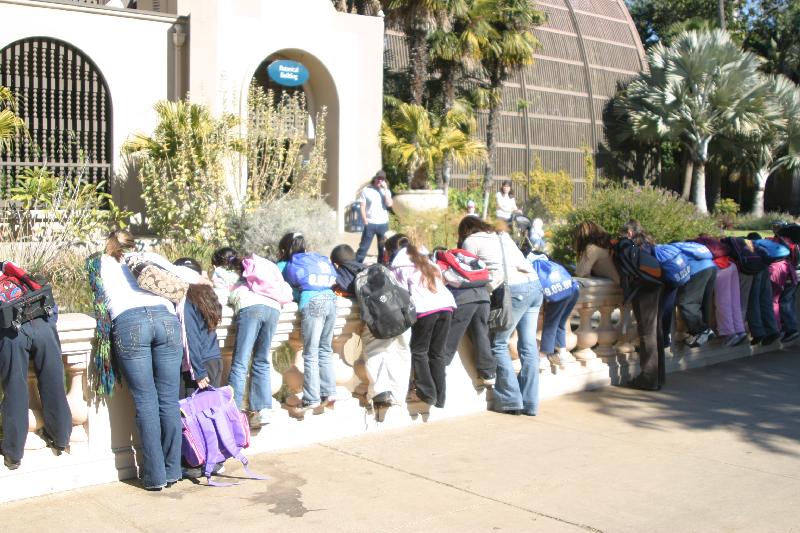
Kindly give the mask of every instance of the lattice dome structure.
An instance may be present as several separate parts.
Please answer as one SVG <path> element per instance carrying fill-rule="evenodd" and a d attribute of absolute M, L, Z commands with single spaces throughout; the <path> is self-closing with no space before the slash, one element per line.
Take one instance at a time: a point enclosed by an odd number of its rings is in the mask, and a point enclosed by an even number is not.
<path fill-rule="evenodd" d="M 620 83 L 636 76 L 646 68 L 646 55 L 633 22 L 623 0 L 546 0 L 535 2 L 537 8 L 546 14 L 547 22 L 533 30 L 541 45 L 532 64 L 504 85 L 497 135 L 497 149 L 495 169 L 497 183 L 517 172 L 528 174 L 538 160 L 546 171 L 567 171 L 574 182 L 573 200 L 583 198 L 585 187 L 585 154 L 588 149 L 595 157 L 599 175 L 603 173 L 604 160 L 597 149 L 605 143 L 602 115 L 605 107 Z M 398 31 L 387 29 L 387 67 L 392 71 L 404 71 L 408 62 L 408 52 L 404 35 Z M 451 186 L 465 187 L 470 176 L 482 176 L 482 165 L 455 167 Z M 479 113 L 479 137 L 485 138 L 486 113 Z"/>

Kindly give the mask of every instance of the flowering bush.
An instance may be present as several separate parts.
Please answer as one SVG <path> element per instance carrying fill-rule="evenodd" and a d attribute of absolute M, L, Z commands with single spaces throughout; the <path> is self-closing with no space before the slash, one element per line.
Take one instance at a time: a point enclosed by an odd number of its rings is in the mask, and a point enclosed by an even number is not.
<path fill-rule="evenodd" d="M 648 184 L 643 186 L 623 183 L 596 190 L 591 198 L 569 215 L 566 222 L 553 228 L 552 245 L 554 258 L 565 263 L 575 262 L 573 235 L 574 228 L 583 221 L 593 221 L 615 236 L 623 224 L 630 219 L 637 219 L 649 233 L 659 242 L 668 242 L 696 237 L 700 233 L 718 234 L 720 232 L 715 219 L 698 212 L 692 204 L 683 200 L 674 192 L 658 188 Z"/>

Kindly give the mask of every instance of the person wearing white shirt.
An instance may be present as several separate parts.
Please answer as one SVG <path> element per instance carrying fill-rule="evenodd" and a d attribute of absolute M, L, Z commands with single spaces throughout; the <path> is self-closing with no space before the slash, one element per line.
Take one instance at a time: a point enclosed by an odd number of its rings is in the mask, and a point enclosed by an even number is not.
<path fill-rule="evenodd" d="M 511 222 L 512 215 L 520 211 L 516 204 L 510 181 L 504 181 L 501 186 L 501 190 L 496 193 L 496 210 L 495 214 L 497 218 L 509 223 Z"/>
<path fill-rule="evenodd" d="M 356 262 L 363 263 L 373 239 L 377 235 L 377 251 L 379 264 L 384 262 L 384 245 L 389 226 L 389 214 L 388 210 L 393 204 L 392 196 L 388 186 L 385 172 L 381 170 L 373 178 L 370 186 L 364 188 L 359 198 L 361 206 L 361 215 L 364 222 L 364 227 L 356 257 Z"/>

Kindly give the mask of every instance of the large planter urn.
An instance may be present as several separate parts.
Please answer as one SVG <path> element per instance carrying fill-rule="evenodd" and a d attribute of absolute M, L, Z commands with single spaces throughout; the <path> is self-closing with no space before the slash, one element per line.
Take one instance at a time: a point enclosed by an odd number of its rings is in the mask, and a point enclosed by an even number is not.
<path fill-rule="evenodd" d="M 393 195 L 393 209 L 396 215 L 403 221 L 409 220 L 421 213 L 432 211 L 447 209 L 448 204 L 447 197 L 441 189 L 423 189 L 419 190 L 407 190 L 398 192 Z"/>

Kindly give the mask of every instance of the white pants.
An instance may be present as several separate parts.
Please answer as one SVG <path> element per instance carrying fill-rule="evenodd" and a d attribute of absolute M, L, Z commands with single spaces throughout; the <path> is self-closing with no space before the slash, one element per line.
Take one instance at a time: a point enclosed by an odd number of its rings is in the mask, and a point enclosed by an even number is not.
<path fill-rule="evenodd" d="M 411 355 L 409 346 L 411 333 L 410 329 L 396 337 L 388 339 L 378 339 L 373 337 L 369 329 L 365 326 L 361 335 L 364 345 L 364 356 L 369 383 L 369 397 L 373 398 L 377 394 L 387 391 L 391 392 L 397 402 L 404 404 L 408 390 L 411 368 Z"/>

